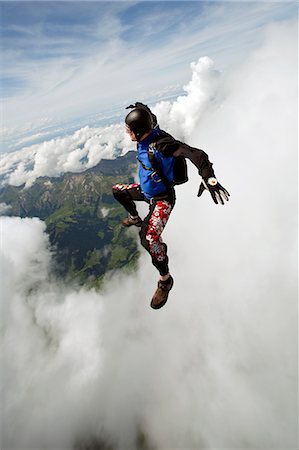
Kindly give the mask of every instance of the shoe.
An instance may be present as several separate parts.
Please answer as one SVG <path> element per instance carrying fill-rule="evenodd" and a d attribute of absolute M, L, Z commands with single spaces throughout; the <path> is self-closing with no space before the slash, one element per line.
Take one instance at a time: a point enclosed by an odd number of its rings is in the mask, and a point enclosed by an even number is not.
<path fill-rule="evenodd" d="M 129 227 L 134 225 L 138 227 L 140 227 L 142 223 L 142 219 L 138 216 L 135 218 L 133 218 L 129 215 L 127 218 L 122 221 L 122 225 L 126 227 Z"/>
<path fill-rule="evenodd" d="M 150 306 L 154 309 L 159 309 L 164 306 L 167 301 L 169 293 L 173 286 L 174 282 L 174 281 L 171 275 L 170 275 L 169 279 L 165 283 L 160 280 L 158 283 L 158 287 L 152 299 Z"/>

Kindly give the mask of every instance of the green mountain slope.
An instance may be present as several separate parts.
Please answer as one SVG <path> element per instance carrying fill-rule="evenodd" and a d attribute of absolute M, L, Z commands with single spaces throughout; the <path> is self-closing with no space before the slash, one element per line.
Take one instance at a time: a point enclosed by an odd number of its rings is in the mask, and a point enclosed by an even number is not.
<path fill-rule="evenodd" d="M 81 284 L 86 283 L 97 286 L 101 284 L 104 275 L 107 271 L 122 268 L 134 268 L 138 258 L 137 239 L 136 231 L 124 229 L 120 224 L 121 220 L 125 215 L 125 211 L 115 200 L 111 192 L 111 187 L 118 182 L 133 182 L 133 175 L 136 170 L 136 153 L 132 151 L 123 156 L 112 160 L 101 160 L 97 166 L 82 173 L 68 173 L 59 178 L 40 177 L 30 188 L 7 186 L 0 191 L 0 202 L 12 206 L 7 214 L 11 216 L 30 217 L 38 217 L 45 221 L 54 253 L 55 268 L 56 272 L 67 280 L 74 280 Z"/>

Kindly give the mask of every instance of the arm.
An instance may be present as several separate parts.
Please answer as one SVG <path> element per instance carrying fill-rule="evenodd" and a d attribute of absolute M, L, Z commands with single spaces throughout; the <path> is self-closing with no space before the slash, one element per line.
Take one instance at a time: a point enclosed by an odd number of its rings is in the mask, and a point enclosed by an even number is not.
<path fill-rule="evenodd" d="M 216 178 L 212 167 L 213 165 L 209 160 L 208 155 L 202 150 L 195 148 L 176 140 L 170 135 L 162 131 L 157 142 L 158 150 L 166 156 L 182 157 L 187 158 L 197 167 L 199 173 L 203 179 L 198 192 L 198 198 L 205 190 L 209 191 L 214 202 L 224 204 L 224 200 L 228 201 L 229 194 L 224 187 L 223 188 Z"/>
<path fill-rule="evenodd" d="M 179 143 L 177 150 L 174 151 L 173 156 L 176 157 L 184 157 L 188 159 L 197 167 L 199 175 L 206 180 L 212 177 L 216 177 L 213 168 L 212 169 L 213 164 L 209 161 L 208 156 L 203 150 L 190 147 L 187 144 Z"/>
<path fill-rule="evenodd" d="M 170 156 L 179 157 L 183 157 L 189 159 L 197 168 L 200 175 L 205 179 L 215 176 L 214 172 L 212 168 L 212 164 L 209 160 L 207 154 L 202 150 L 194 148 L 173 138 L 172 136 L 165 132 L 161 130 L 161 133 L 156 141 L 157 145 L 157 149 L 166 157 Z"/>

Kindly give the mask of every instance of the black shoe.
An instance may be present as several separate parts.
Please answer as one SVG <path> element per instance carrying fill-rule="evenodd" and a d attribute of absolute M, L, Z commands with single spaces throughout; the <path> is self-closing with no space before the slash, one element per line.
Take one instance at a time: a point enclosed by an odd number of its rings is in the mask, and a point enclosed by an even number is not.
<path fill-rule="evenodd" d="M 129 227 L 134 225 L 141 228 L 142 220 L 138 215 L 136 218 L 133 218 L 129 215 L 127 218 L 122 221 L 122 225 L 126 227 Z"/>
<path fill-rule="evenodd" d="M 160 280 L 158 283 L 158 287 L 152 299 L 150 306 L 154 309 L 159 309 L 164 306 L 168 299 L 168 297 L 169 293 L 173 286 L 174 282 L 174 281 L 171 274 L 166 282 L 164 282 Z"/>

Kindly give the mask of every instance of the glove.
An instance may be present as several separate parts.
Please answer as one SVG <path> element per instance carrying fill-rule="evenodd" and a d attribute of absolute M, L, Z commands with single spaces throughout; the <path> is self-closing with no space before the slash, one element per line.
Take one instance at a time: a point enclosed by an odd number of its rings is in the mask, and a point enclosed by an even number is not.
<path fill-rule="evenodd" d="M 210 193 L 214 202 L 217 204 L 220 202 L 224 205 L 224 200 L 228 201 L 230 195 L 226 189 L 218 182 L 216 178 L 212 177 L 205 181 L 203 180 L 201 184 L 200 185 L 199 190 L 197 196 L 200 197 L 205 190 L 208 190 Z"/>

